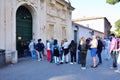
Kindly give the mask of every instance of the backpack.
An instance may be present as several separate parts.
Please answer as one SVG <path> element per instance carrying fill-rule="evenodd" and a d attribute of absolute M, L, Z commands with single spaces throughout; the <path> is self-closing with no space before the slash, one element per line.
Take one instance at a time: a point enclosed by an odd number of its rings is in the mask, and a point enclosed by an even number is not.
<path fill-rule="evenodd" d="M 59 50 L 57 45 L 54 45 L 54 56 L 59 56 Z"/>
<path fill-rule="evenodd" d="M 76 45 L 71 45 L 70 50 L 70 52 L 76 52 Z"/>

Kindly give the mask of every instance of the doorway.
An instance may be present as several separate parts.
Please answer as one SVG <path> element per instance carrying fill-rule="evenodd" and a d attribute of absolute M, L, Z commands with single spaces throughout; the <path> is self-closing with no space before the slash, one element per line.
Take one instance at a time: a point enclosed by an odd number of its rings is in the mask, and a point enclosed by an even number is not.
<path fill-rule="evenodd" d="M 23 57 L 24 55 L 24 47 L 25 49 L 24 43 L 26 43 L 26 41 L 28 46 L 28 40 L 29 42 L 32 38 L 32 16 L 30 12 L 26 7 L 22 6 L 20 6 L 17 11 L 16 14 L 16 48 L 18 52 L 18 57 Z"/>

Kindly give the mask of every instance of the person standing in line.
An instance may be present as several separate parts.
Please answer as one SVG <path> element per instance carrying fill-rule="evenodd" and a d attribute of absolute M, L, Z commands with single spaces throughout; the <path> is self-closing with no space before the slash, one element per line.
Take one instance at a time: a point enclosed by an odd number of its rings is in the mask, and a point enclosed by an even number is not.
<path fill-rule="evenodd" d="M 50 52 L 51 50 L 50 54 L 51 53 L 50 57 L 51 55 L 50 59 L 50 63 L 54 62 L 53 61 L 54 52 L 53 54 L 52 49 L 52 48 L 54 44 L 54 38 L 52 36 L 50 43 Z"/>
<path fill-rule="evenodd" d="M 99 36 L 96 37 L 98 41 L 97 49 L 97 53 L 96 51 L 99 61 L 97 65 L 98 65 L 102 64 L 102 60 L 101 53 L 103 48 L 103 44 Z"/>
<path fill-rule="evenodd" d="M 115 70 L 115 72 L 120 73 L 120 36 L 118 39 L 118 49 L 116 51 L 118 52 L 117 65 L 117 70 Z"/>
<path fill-rule="evenodd" d="M 80 55 L 81 59 L 81 69 L 86 69 L 86 61 L 87 51 L 88 47 L 87 46 L 86 40 L 83 36 L 80 40 L 79 46 L 78 50 L 79 49 L 81 53 Z"/>
<path fill-rule="evenodd" d="M 63 64 L 65 60 L 66 65 L 67 64 L 69 60 L 69 55 L 68 57 L 69 51 L 68 46 L 69 48 L 69 43 L 66 38 L 65 40 L 64 38 L 63 51 L 64 49 L 64 54 L 62 60 L 61 64 L 62 62 Z"/>
<path fill-rule="evenodd" d="M 92 64 L 91 68 L 96 68 L 97 67 L 96 60 L 96 54 L 98 42 L 96 38 L 96 36 L 92 36 L 92 39 L 90 43 L 91 52 L 91 56 L 93 60 L 93 66 Z"/>
<path fill-rule="evenodd" d="M 29 53 L 28 50 L 28 45 L 26 40 L 23 44 L 24 53 L 24 57 L 27 57 Z"/>
<path fill-rule="evenodd" d="M 50 53 L 51 55 L 50 47 L 50 43 L 48 39 L 46 42 L 46 44 L 47 56 L 47 60 L 50 61 Z"/>
<path fill-rule="evenodd" d="M 31 55 L 32 59 L 36 59 L 36 53 L 34 40 L 31 40 L 30 45 L 29 43 L 29 48 Z"/>
<path fill-rule="evenodd" d="M 112 59 L 113 62 L 112 67 L 109 68 L 113 69 L 117 68 L 117 65 L 116 54 L 115 55 L 116 51 L 115 51 L 117 48 L 117 41 L 115 37 L 115 34 L 112 34 L 110 35 L 111 37 L 110 50 L 110 52 Z"/>
<path fill-rule="evenodd" d="M 62 61 L 62 60 L 64 53 L 63 48 L 64 40 L 61 40 L 60 52 L 60 63 L 63 64 Z"/>
<path fill-rule="evenodd" d="M 41 41 L 41 39 L 38 39 L 38 43 L 36 44 L 36 48 L 38 56 L 38 61 L 39 61 L 43 60 L 43 56 L 42 52 L 44 48 L 44 46 L 42 45 L 44 45 Z"/>
<path fill-rule="evenodd" d="M 76 57 L 77 45 L 74 40 L 72 40 L 69 46 L 70 53 L 71 57 L 71 61 L 70 64 L 71 64 L 75 63 L 76 65 Z"/>
<path fill-rule="evenodd" d="M 105 51 L 106 57 L 105 55 L 105 60 L 110 60 L 111 56 L 110 55 L 110 40 L 109 39 L 105 39 Z"/>
<path fill-rule="evenodd" d="M 52 47 L 52 51 L 54 55 L 54 58 L 55 64 L 59 64 L 60 59 L 59 61 L 60 51 L 60 45 L 58 43 L 57 39 L 54 40 L 54 45 Z"/>

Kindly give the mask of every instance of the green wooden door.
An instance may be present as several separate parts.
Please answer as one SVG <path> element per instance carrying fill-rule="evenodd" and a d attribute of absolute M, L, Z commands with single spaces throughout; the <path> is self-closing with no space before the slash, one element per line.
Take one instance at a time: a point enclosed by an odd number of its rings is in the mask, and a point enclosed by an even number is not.
<path fill-rule="evenodd" d="M 18 52 L 18 57 L 22 57 L 23 55 L 23 49 L 24 51 L 23 43 L 27 41 L 30 41 L 32 38 L 32 16 L 28 9 L 26 7 L 22 6 L 20 6 L 17 11 L 16 16 L 16 48 Z"/>
<path fill-rule="evenodd" d="M 74 40 L 77 44 L 77 32 L 78 31 L 74 30 Z"/>

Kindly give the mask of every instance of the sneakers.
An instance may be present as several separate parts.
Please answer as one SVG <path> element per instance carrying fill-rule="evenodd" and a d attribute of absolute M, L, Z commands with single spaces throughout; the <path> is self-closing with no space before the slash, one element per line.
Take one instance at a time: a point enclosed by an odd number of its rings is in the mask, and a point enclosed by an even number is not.
<path fill-rule="evenodd" d="M 70 64 L 73 64 L 73 62 L 70 62 Z"/>
<path fill-rule="evenodd" d="M 55 64 L 59 65 L 61 63 L 58 62 Z"/>
<path fill-rule="evenodd" d="M 67 64 L 68 64 L 68 62 L 64 62 Z"/>
<path fill-rule="evenodd" d="M 39 58 L 38 61 L 41 61 Z"/>
<path fill-rule="evenodd" d="M 38 59 L 38 61 L 42 61 L 42 59 Z"/>
<path fill-rule="evenodd" d="M 63 62 L 60 62 L 60 64 L 63 64 Z"/>
<path fill-rule="evenodd" d="M 85 70 L 87 68 L 85 67 L 81 67 L 82 70 Z"/>
<path fill-rule="evenodd" d="M 115 70 L 116 73 L 120 73 L 120 70 Z"/>
<path fill-rule="evenodd" d="M 70 62 L 70 64 L 78 64 L 76 62 L 72 63 L 74 62 Z"/>

